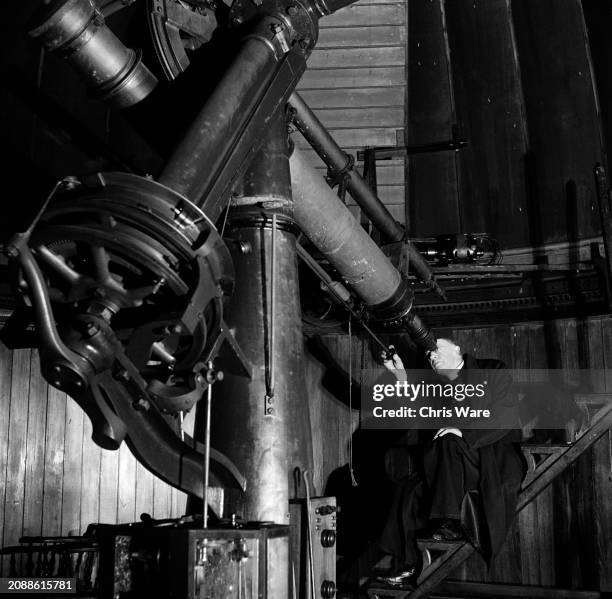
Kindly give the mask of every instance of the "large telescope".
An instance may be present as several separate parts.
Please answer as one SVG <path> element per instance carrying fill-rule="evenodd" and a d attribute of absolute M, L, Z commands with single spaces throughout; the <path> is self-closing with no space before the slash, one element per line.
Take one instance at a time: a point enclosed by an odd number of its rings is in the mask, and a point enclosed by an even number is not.
<path fill-rule="evenodd" d="M 50 383 L 75 397 L 92 421 L 95 442 L 113 450 L 125 439 L 145 466 L 175 487 L 202 498 L 204 449 L 180 430 L 180 415 L 194 407 L 214 380 L 213 360 L 220 356 L 229 382 L 250 402 L 267 401 L 261 419 L 255 402 L 249 427 L 262 456 L 276 441 L 306 434 L 288 430 L 289 420 L 277 416 L 303 410 L 306 403 L 296 395 L 300 359 L 289 362 L 263 356 L 261 346 L 269 345 L 272 329 L 293 335 L 290 339 L 279 336 L 275 351 L 285 354 L 302 341 L 294 234 L 299 228 L 335 268 L 367 308 L 372 318 L 393 331 L 407 331 L 424 349 L 435 349 L 435 337 L 413 310 L 413 296 L 408 283 L 296 148 L 291 151 L 287 128 L 287 103 L 297 107 L 302 130 L 310 113 L 294 90 L 318 37 L 318 19 L 352 2 L 345 0 L 235 0 L 230 11 L 229 23 L 238 23 L 242 38 L 233 62 L 175 150 L 158 181 L 119 172 L 60 181 L 29 229 L 15 236 L 6 251 L 17 267 L 16 290 L 23 302 L 7 329 L 13 331 L 33 316 L 36 325 L 43 374 Z M 58 0 L 39 12 L 31 34 L 50 50 L 65 57 L 102 99 L 119 108 L 133 104 L 152 93 L 156 82 L 135 51 L 129 50 L 106 26 L 91 0 Z M 224 454 L 212 450 L 214 483 L 244 491 L 247 480 L 265 479 L 247 450 L 233 454 L 229 446 Z M 367 200 L 369 212 L 392 239 L 404 235 L 377 198 L 363 189 L 363 181 L 353 176 L 351 185 Z M 292 398 L 281 408 L 268 378 L 275 368 Z M 215 226 L 231 195 L 235 196 L 228 224 L 233 240 L 224 240 Z M 257 498 L 246 502 L 256 518 L 268 509 L 270 500 Z M 288 308 L 269 313 L 271 288 L 279 292 Z M 233 242 L 244 247 L 256 246 L 259 258 L 232 250 Z M 286 455 L 277 459 L 274 476 L 285 477 Z M 277 521 L 285 504 L 284 498 L 269 509 Z M 282 270 L 272 277 L 267 274 L 270 262 Z M 236 315 L 249 305 L 250 315 L 245 321 Z M 256 292 L 262 294 L 261 302 L 250 299 Z M 311 457 L 299 457 L 307 467 Z M 426 282 L 431 273 L 421 269 Z M 236 287 L 239 301 L 231 300 Z"/>

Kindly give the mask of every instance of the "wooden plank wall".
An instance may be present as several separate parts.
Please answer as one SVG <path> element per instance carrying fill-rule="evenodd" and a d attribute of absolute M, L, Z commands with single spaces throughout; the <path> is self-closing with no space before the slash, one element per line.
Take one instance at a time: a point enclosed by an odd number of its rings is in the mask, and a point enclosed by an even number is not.
<path fill-rule="evenodd" d="M 521 512 L 510 531 L 504 548 L 488 570 L 480 556 L 471 557 L 453 576 L 464 580 L 500 582 L 612 591 L 612 436 L 608 432 L 550 487 Z M 592 393 L 612 393 L 612 317 L 605 316 L 579 320 L 563 320 L 491 327 L 438 330 L 438 335 L 451 337 L 466 351 L 482 357 L 498 357 L 514 368 L 534 369 L 541 368 L 595 369 L 589 382 Z M 337 468 L 347 462 L 349 423 L 355 428 L 358 424 L 358 415 L 355 411 L 351 421 L 346 404 L 348 381 L 340 400 L 321 387 L 320 378 L 326 367 L 311 357 L 307 363 L 309 392 L 315 444 L 315 469 L 318 490 L 324 486 L 326 478 Z M 348 370 L 348 339 L 345 335 L 321 338 L 344 371 Z M 352 344 L 353 372 L 357 374 L 360 364 L 372 368 L 376 365 L 368 342 L 354 338 Z M 393 339 L 400 348 L 402 339 Z"/>
<path fill-rule="evenodd" d="M 308 69 L 297 87 L 300 93 L 344 150 L 356 156 L 357 150 L 369 146 L 392 145 L 403 142 L 406 94 L 407 9 L 405 1 L 381 0 L 360 0 L 356 3 L 320 20 L 319 42 L 308 61 Z M 379 162 L 377 174 L 379 196 L 397 220 L 405 223 L 404 180 L 403 160 Z M 312 162 L 324 175 L 326 171 L 321 161 L 297 132 L 294 137 L 297 146 L 305 150 Z M 356 216 L 359 212 L 353 201 L 349 199 L 349 205 Z M 364 167 L 358 162 L 356 167 L 362 172 Z"/>
<path fill-rule="evenodd" d="M 517 43 L 523 79 L 525 107 L 530 135 L 530 186 L 541 212 L 538 224 L 544 241 L 556 239 L 563 233 L 570 239 L 576 239 L 600 230 L 592 171 L 597 162 L 606 163 L 606 152 L 602 138 L 603 134 L 588 37 L 581 0 L 531 2 L 527 0 L 513 0 L 513 10 Z"/>
<path fill-rule="evenodd" d="M 406 139 L 407 145 L 419 145 L 450 140 L 458 130 L 446 18 L 446 8 L 443 0 L 410 0 L 409 5 L 409 50 L 408 89 L 409 95 Z M 457 231 L 462 229 L 459 196 L 460 173 L 458 162 L 459 155 L 454 152 L 442 152 L 412 156 L 407 163 L 409 187 L 408 206 L 410 233 L 416 236 L 425 236 L 443 231 Z"/>
<path fill-rule="evenodd" d="M 91 424 L 79 406 L 64 393 L 47 385 L 40 373 L 38 353 L 28 349 L 9 351 L 0 344 L 0 473 L 0 547 L 15 544 L 22 535 L 81 535 L 91 522 L 114 523 L 137 521 L 143 511 L 157 518 L 177 517 L 185 513 L 186 496 L 153 476 L 138 463 L 124 443 L 119 451 L 103 451 L 91 441 Z M 0 566 L 0 574 L 7 571 L 6 559 Z"/>
<path fill-rule="evenodd" d="M 79 407 L 62 393 L 46 385 L 39 374 L 38 355 L 32 350 L 0 350 L 0 452 L 0 537 L 3 546 L 15 543 L 21 535 L 81 534 L 89 522 L 128 522 L 137 520 L 142 511 L 159 518 L 182 515 L 186 497 L 155 478 L 137 463 L 124 445 L 118 452 L 101 451 L 90 441 L 91 425 Z M 471 559 L 455 575 L 463 579 L 612 590 L 612 441 L 609 432 L 550 488 L 523 511 L 512 528 L 502 553 L 495 559 L 489 572 L 478 556 Z M 496 356 L 517 368 L 539 368 L 547 366 L 612 370 L 612 317 L 600 317 L 578 322 L 570 320 L 439 332 L 455 339 L 465 350 L 481 356 Z M 333 387 L 321 383 L 330 368 L 310 355 L 305 363 L 313 433 L 314 457 L 314 485 L 317 493 L 323 493 L 330 474 L 348 462 L 349 437 L 359 424 L 356 395 L 352 414 L 348 407 L 348 381 L 346 377 Z M 368 343 L 354 336 L 351 346 L 354 392 L 358 389 L 362 368 L 374 368 L 376 361 Z M 348 373 L 348 337 L 330 336 L 321 339 L 331 356 L 336 356 L 340 371 Z M 591 391 L 612 393 L 612 375 L 593 377 Z"/>
<path fill-rule="evenodd" d="M 529 0 L 410 0 L 407 140 L 416 144 L 441 141 L 455 135 L 468 138 L 469 146 L 457 153 L 429 154 L 411 158 L 408 173 L 408 210 L 411 216 L 411 233 L 416 236 L 462 231 L 487 231 L 507 247 L 563 241 L 599 234 L 599 228 L 592 172 L 597 161 L 605 164 L 606 156 L 588 34 L 580 0 L 533 2 Z M 600 82 L 610 75 L 604 49 L 598 53 Z M 606 29 L 599 38 L 609 38 Z"/>

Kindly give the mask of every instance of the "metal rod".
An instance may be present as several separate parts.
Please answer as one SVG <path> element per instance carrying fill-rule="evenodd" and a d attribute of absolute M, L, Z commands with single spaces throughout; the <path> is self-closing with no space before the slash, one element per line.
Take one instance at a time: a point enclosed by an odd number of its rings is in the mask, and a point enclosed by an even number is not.
<path fill-rule="evenodd" d="M 336 283 L 303 247 L 299 242 L 296 246 L 298 255 L 320 279 L 326 286 L 330 292 L 337 300 L 364 329 L 369 334 L 373 341 L 379 345 L 385 351 L 389 348 L 367 325 L 364 320 L 336 291 L 333 284 Z"/>
<path fill-rule="evenodd" d="M 380 160 L 389 159 L 397 157 L 406 157 L 412 155 L 430 153 L 435 153 L 449 151 L 457 151 L 468 146 L 468 140 L 463 138 L 438 142 L 434 142 L 427 144 L 423 144 L 407 146 L 384 146 L 369 148 L 374 154 L 375 159 Z M 362 160 L 365 155 L 365 151 L 357 151 L 358 160 Z"/>
<path fill-rule="evenodd" d="M 294 92 L 288 101 L 295 111 L 294 120 L 295 125 L 309 143 L 330 169 L 340 171 L 347 166 L 348 156 L 339 146 L 327 130 L 297 92 Z M 358 172 L 354 170 L 347 171 L 347 189 L 372 222 L 383 235 L 391 241 L 399 241 L 403 239 L 405 232 L 403 228 L 393 217 L 381 201 L 377 198 Z"/>
<path fill-rule="evenodd" d="M 270 333 L 270 387 L 269 394 L 273 398 L 275 387 L 275 345 L 276 313 L 275 309 L 276 301 L 276 263 L 277 241 L 277 215 L 275 212 L 272 217 L 271 252 L 271 276 L 270 289 L 271 301 L 270 314 L 271 314 L 269 327 Z"/>
<path fill-rule="evenodd" d="M 289 101 L 295 112 L 293 121 L 298 129 L 332 172 L 345 171 L 347 179 L 346 184 L 348 191 L 373 224 L 385 238 L 392 242 L 398 242 L 405 239 L 405 231 L 401 224 L 395 220 L 389 211 L 357 171 L 350 167 L 349 158 L 297 92 L 293 92 Z M 438 285 L 428 264 L 413 244 L 408 244 L 410 265 L 419 278 L 440 296 L 445 298 L 444 292 Z"/>
<path fill-rule="evenodd" d="M 314 563 L 312 531 L 311 501 L 310 490 L 307 476 L 309 471 L 304 469 L 303 476 L 305 485 L 306 499 L 306 505 L 307 525 L 308 533 L 307 537 L 308 543 L 309 567 L 309 578 L 311 595 L 311 599 L 316 599 L 314 568 Z"/>
<path fill-rule="evenodd" d="M 350 296 L 350 292 L 340 282 L 334 281 L 331 277 L 317 262 L 299 242 L 296 245 L 297 254 L 306 264 L 319 278 L 338 301 L 346 304 L 346 302 L 338 293 L 335 288 L 336 284 Z"/>
<path fill-rule="evenodd" d="M 209 383 L 206 396 L 206 414 L 205 433 L 204 456 L 204 470 L 203 493 L 203 527 L 208 528 L 208 507 L 209 485 L 210 463 L 211 422 L 212 385 L 214 383 L 210 382 Z M 209 361 L 208 366 L 208 372 L 212 371 L 213 364 Z"/>

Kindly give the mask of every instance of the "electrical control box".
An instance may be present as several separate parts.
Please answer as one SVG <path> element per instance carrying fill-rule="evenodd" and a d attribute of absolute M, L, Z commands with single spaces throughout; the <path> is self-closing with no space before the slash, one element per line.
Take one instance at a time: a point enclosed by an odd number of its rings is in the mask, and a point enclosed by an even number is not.
<path fill-rule="evenodd" d="M 336 594 L 336 546 L 337 524 L 337 506 L 335 497 L 318 497 L 310 499 L 310 504 L 304 499 L 290 501 L 290 545 L 291 549 L 290 576 L 295 593 L 290 596 L 300 599 L 332 599 Z M 309 559 L 312 554 L 312 563 Z"/>

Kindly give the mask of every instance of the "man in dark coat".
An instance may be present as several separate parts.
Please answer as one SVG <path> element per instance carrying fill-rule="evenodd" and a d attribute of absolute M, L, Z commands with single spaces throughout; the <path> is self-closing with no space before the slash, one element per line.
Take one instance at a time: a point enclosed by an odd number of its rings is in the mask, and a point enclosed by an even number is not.
<path fill-rule="evenodd" d="M 499 552 L 515 514 L 517 499 L 525 469 L 519 444 L 518 398 L 511 390 L 511 381 L 501 361 L 476 359 L 469 355 L 462 355 L 459 347 L 447 339 L 439 339 L 438 350 L 427 355 L 433 370 L 440 376 L 454 383 L 475 384 L 476 371 L 487 370 L 488 393 L 477 408 L 491 408 L 492 421 L 486 430 L 448 427 L 439 429 L 425 442 L 422 474 L 411 475 L 399 481 L 388 518 L 380 540 L 381 549 L 394 557 L 395 568 L 382 581 L 392 584 L 405 584 L 415 577 L 419 564 L 419 553 L 416 543 L 417 532 L 428 530 L 426 537 L 448 541 L 466 538 L 488 559 Z M 385 360 L 385 366 L 394 371 L 398 380 L 406 380 L 406 373 L 396 353 Z M 414 430 L 404 435 L 407 443 L 414 442 Z"/>

